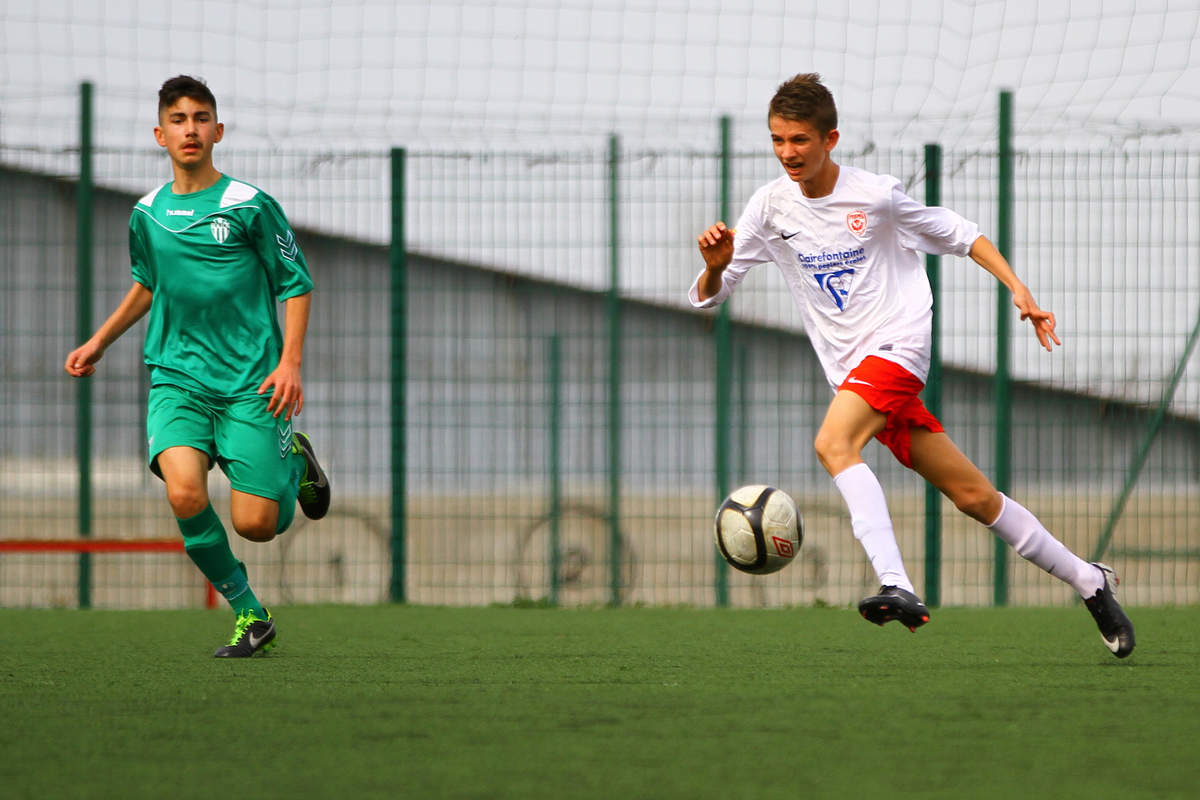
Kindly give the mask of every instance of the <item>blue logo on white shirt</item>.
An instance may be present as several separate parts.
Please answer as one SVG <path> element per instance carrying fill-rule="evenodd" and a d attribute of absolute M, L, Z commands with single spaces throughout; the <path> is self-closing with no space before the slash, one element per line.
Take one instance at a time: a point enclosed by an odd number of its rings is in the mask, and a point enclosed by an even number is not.
<path fill-rule="evenodd" d="M 821 273 L 814 273 L 814 277 L 821 289 L 831 296 L 839 311 L 845 310 L 855 270 L 851 267 L 837 271 Z"/>

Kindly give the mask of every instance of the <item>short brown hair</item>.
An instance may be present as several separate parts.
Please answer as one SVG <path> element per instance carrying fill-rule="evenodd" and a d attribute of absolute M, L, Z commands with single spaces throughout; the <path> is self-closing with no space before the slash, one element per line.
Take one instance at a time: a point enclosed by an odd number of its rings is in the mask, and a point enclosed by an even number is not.
<path fill-rule="evenodd" d="M 211 105 L 215 116 L 217 105 L 214 95 L 203 80 L 186 75 L 180 75 L 169 79 L 163 83 L 158 95 L 159 99 L 158 110 L 159 115 L 179 101 L 183 96 L 200 103 Z"/>
<path fill-rule="evenodd" d="M 838 123 L 836 106 L 832 94 L 821 82 L 820 74 L 815 73 L 804 73 L 796 75 L 780 85 L 770 103 L 768 117 L 777 116 L 787 120 L 809 122 L 823 137 L 836 128 Z"/>

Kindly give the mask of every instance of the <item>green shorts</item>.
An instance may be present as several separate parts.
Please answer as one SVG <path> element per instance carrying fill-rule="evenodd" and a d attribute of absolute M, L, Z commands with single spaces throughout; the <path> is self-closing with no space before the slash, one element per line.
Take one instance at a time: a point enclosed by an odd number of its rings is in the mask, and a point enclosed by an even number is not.
<path fill-rule="evenodd" d="M 277 418 L 267 411 L 267 397 L 255 395 L 231 399 L 216 397 L 170 385 L 156 385 L 151 388 L 148 396 L 147 431 L 150 469 L 161 478 L 156 456 L 170 447 L 187 446 L 208 454 L 210 470 L 214 463 L 219 464 L 234 490 L 283 502 L 294 502 L 303 461 L 292 453 L 292 424 L 281 416 Z"/>

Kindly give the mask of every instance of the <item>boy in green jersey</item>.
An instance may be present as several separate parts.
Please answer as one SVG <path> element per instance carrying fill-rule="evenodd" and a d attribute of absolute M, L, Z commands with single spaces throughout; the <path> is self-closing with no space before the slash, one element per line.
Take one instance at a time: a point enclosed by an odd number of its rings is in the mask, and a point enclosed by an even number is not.
<path fill-rule="evenodd" d="M 212 93 L 203 82 L 185 75 L 166 80 L 160 91 L 155 139 L 171 158 L 174 179 L 138 200 L 129 220 L 133 285 L 121 303 L 90 339 L 67 356 L 65 368 L 72 377 L 90 377 L 107 347 L 148 312 L 144 353 L 151 379 L 147 417 L 150 469 L 165 481 L 167 497 L 181 530 L 187 554 L 238 614 L 234 635 L 214 656 L 248 657 L 273 646 L 275 623 L 249 586 L 245 568 L 232 553 L 226 531 L 208 499 L 207 473 L 216 462 L 231 481 L 231 521 L 238 534 L 252 541 L 269 541 L 291 524 L 297 500 L 308 518 L 321 519 L 329 509 L 330 487 L 305 434 L 292 431 L 292 419 L 304 405 L 300 369 L 313 285 L 302 253 L 279 205 L 261 190 L 218 172 L 213 165 L 213 147 L 224 136 Z M 284 303 L 284 327 L 280 330 L 275 303 Z"/>

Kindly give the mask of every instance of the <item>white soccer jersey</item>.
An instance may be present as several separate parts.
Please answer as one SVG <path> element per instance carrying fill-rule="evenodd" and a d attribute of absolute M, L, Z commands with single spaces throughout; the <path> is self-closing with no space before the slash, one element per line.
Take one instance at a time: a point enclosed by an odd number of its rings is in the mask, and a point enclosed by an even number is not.
<path fill-rule="evenodd" d="M 871 354 L 894 361 L 925 382 L 928 374 L 931 348 L 932 293 L 919 253 L 966 256 L 980 234 L 978 225 L 943 207 L 928 207 L 907 196 L 897 178 L 841 165 L 835 188 L 829 195 L 817 198 L 804 197 L 799 185 L 785 175 L 757 189 L 736 225 L 733 260 L 723 274 L 721 292 L 706 301 L 698 300 L 698 275 L 688 294 L 695 308 L 712 307 L 724 301 L 753 266 L 772 261 L 782 273 L 829 382 L 838 387 L 850 371 Z"/>

